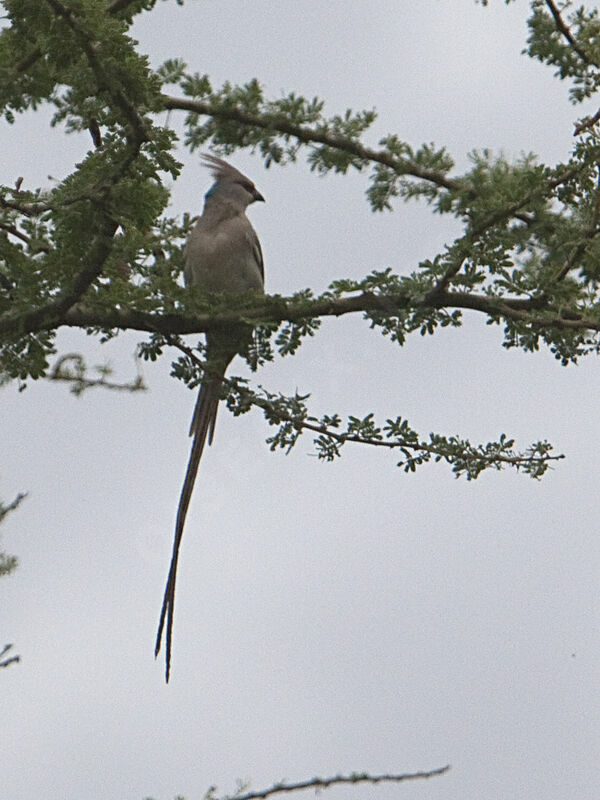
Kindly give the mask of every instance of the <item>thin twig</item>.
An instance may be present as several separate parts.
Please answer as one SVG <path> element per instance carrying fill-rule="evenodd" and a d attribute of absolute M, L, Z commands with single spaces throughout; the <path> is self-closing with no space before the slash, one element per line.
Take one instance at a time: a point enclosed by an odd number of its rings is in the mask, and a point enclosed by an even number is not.
<path fill-rule="evenodd" d="M 0 668 L 4 668 L 8 667 L 12 663 L 16 663 L 20 662 L 20 656 L 18 655 L 14 656 L 4 659 L 4 655 L 12 649 L 13 645 L 11 644 L 6 644 L 0 652 Z"/>
<path fill-rule="evenodd" d="M 66 382 L 73 385 L 72 391 L 79 394 L 86 389 L 99 387 L 111 390 L 132 392 L 141 391 L 148 390 L 140 374 L 132 381 L 128 383 L 119 383 L 107 380 L 104 375 L 97 379 L 87 378 L 85 374 L 86 368 L 85 363 L 81 355 L 76 353 L 69 353 L 60 357 L 48 375 L 48 380 Z M 71 363 L 75 366 L 73 372 L 67 365 Z"/>
<path fill-rule="evenodd" d="M 14 511 L 26 497 L 26 493 L 19 493 L 12 502 L 7 505 L 0 504 L 0 523 L 6 515 L 12 511 Z"/>
<path fill-rule="evenodd" d="M 275 414 L 279 422 L 287 422 L 293 425 L 296 430 L 308 430 L 343 444 L 348 442 L 390 449 L 399 449 L 424 452 L 434 456 L 440 456 L 445 457 L 446 453 L 443 448 L 420 441 L 385 441 L 380 438 L 362 436 L 358 434 L 345 434 L 317 422 L 311 422 L 304 418 L 276 409 Z M 533 457 L 478 453 L 473 452 L 471 460 L 489 463 L 499 462 L 518 468 L 526 464 L 541 464 L 565 459 L 564 454 Z M 199 358 L 192 349 L 175 337 L 167 337 L 168 344 L 181 351 L 197 366 L 205 373 L 207 364 Z M 261 398 L 252 392 L 246 399 L 252 404 L 264 410 L 269 410 L 273 407 L 269 398 Z M 226 386 L 232 383 L 224 377 L 221 382 Z"/>
<path fill-rule="evenodd" d="M 397 783 L 415 780 L 426 779 L 442 775 L 451 770 L 449 765 L 428 771 L 422 771 L 411 773 L 391 774 L 371 775 L 367 773 L 354 773 L 346 776 L 340 775 L 329 778 L 315 778 L 305 781 L 294 783 L 280 783 L 262 791 L 252 791 L 236 796 L 231 800 L 263 800 L 271 795 L 311 789 L 317 790 L 340 784 L 375 783 Z"/>

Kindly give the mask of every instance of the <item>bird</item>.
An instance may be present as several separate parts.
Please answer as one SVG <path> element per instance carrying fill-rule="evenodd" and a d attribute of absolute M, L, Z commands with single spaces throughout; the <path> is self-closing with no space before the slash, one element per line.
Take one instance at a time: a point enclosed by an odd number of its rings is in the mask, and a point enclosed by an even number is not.
<path fill-rule="evenodd" d="M 207 293 L 243 294 L 250 292 L 264 294 L 264 264 L 261 246 L 257 235 L 245 212 L 249 205 L 264 198 L 252 181 L 227 162 L 211 154 L 202 154 L 201 159 L 215 180 L 206 194 L 203 211 L 188 238 L 184 252 L 184 277 L 186 287 L 200 287 Z M 222 383 L 227 367 L 237 354 L 245 351 L 252 339 L 252 327 L 243 324 L 206 332 L 206 361 L 208 366 L 202 380 L 191 422 L 189 433 L 193 440 L 177 512 L 171 561 L 163 599 L 155 646 L 155 659 L 160 651 L 166 622 L 165 653 L 165 677 L 168 684 L 170 676 L 176 576 L 179 552 L 186 516 L 205 443 L 212 444 Z"/>

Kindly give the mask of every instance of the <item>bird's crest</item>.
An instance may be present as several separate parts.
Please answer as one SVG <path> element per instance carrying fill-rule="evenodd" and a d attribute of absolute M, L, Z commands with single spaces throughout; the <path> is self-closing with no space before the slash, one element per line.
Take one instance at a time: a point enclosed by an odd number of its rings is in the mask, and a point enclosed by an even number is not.
<path fill-rule="evenodd" d="M 253 186 L 254 184 L 248 178 L 227 162 L 211 154 L 202 154 L 200 157 L 204 163 L 203 165 L 207 167 L 215 180 L 223 179 L 237 181 L 242 181 Z"/>

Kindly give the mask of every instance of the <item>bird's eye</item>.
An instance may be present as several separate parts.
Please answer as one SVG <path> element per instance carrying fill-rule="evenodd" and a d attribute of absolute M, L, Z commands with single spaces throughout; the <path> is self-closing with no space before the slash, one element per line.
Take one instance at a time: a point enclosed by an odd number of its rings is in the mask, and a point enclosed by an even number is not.
<path fill-rule="evenodd" d="M 255 188 L 253 184 L 248 181 L 238 181 L 238 182 L 248 193 L 253 194 L 254 194 L 255 190 Z"/>

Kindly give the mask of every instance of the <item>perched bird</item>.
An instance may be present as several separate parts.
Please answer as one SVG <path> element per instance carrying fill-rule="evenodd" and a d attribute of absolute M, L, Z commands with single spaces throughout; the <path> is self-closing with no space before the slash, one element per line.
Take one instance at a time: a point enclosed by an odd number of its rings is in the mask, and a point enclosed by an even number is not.
<path fill-rule="evenodd" d="M 252 291 L 264 294 L 264 268 L 261 247 L 257 236 L 245 213 L 246 209 L 252 202 L 265 200 L 252 181 L 226 162 L 212 155 L 202 155 L 203 163 L 208 167 L 215 181 L 205 196 L 204 209 L 189 237 L 185 249 L 184 275 L 186 286 L 200 286 L 209 293 L 244 293 Z M 176 578 L 178 556 L 185 520 L 199 463 L 207 437 L 210 446 L 213 438 L 221 385 L 227 367 L 236 354 L 245 350 L 252 339 L 252 329 L 246 325 L 236 325 L 226 330 L 206 332 L 206 359 L 209 365 L 201 384 L 189 432 L 193 442 L 178 507 L 171 563 L 163 600 L 155 647 L 155 658 L 160 651 L 164 626 L 166 621 L 166 681 L 169 682 Z"/>

